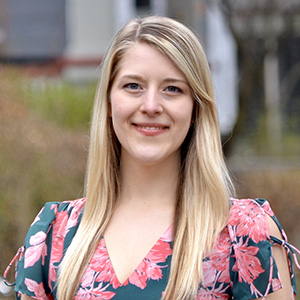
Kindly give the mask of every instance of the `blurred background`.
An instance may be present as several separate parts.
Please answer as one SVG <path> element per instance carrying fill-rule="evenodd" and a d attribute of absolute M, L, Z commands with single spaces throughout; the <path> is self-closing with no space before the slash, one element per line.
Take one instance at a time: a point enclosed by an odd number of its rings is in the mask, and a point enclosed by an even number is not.
<path fill-rule="evenodd" d="M 90 116 L 101 60 L 113 36 L 125 22 L 135 16 L 160 15 L 172 17 L 194 28 L 207 53 L 212 72 L 216 93 L 225 156 L 236 183 L 239 198 L 258 197 L 267 198 L 286 231 L 292 244 L 300 248 L 300 25 L 300 0 L 91 0 L 87 1 L 77 0 L 0 0 L 0 274 L 22 244 L 30 223 L 46 201 L 60 201 L 82 197 L 87 154 Z M 3 287 L 0 277 L 0 299 L 11 299 L 10 290 Z M 13 273 L 9 279 L 13 282 Z"/>

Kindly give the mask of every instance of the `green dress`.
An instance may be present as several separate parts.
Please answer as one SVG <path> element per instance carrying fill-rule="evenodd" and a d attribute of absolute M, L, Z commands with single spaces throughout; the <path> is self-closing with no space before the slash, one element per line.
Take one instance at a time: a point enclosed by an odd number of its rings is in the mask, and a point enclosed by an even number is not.
<path fill-rule="evenodd" d="M 274 243 L 278 243 L 285 247 L 288 257 L 292 284 L 291 299 L 296 290 L 291 254 L 294 253 L 292 246 L 287 243 L 284 232 L 273 213 L 267 201 L 262 199 L 231 199 L 231 207 L 229 220 L 227 225 L 219 235 L 214 249 L 210 255 L 203 260 L 204 280 L 199 285 L 197 300 L 204 299 L 231 299 L 246 300 L 264 297 L 282 287 L 280 281 L 277 267 L 272 255 L 272 247 Z M 85 198 L 72 201 L 47 203 L 35 219 L 29 230 L 25 240 L 25 246 L 20 248 L 16 257 L 17 262 L 16 286 L 15 284 L 16 299 L 20 299 L 20 294 L 25 294 L 36 299 L 56 299 L 56 282 L 58 268 L 65 252 L 73 238 L 80 222 L 85 203 Z M 158 240 L 134 271 L 124 283 L 120 283 L 114 271 L 103 236 L 84 274 L 74 299 L 117 300 L 160 300 L 167 284 L 172 258 L 172 225 Z M 278 225 L 285 240 L 279 240 L 269 234 L 267 215 L 271 216 Z"/>

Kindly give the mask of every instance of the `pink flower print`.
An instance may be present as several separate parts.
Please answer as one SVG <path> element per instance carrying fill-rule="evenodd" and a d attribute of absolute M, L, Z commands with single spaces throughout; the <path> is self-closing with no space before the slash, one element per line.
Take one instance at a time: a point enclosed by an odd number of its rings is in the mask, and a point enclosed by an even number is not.
<path fill-rule="evenodd" d="M 274 212 L 272 210 L 268 201 L 265 201 L 262 206 L 262 207 L 267 214 L 271 217 L 275 216 L 274 215 Z"/>
<path fill-rule="evenodd" d="M 73 207 L 72 212 L 70 217 L 68 213 L 69 209 L 58 212 L 58 204 L 52 204 L 50 209 L 54 211 L 56 218 L 54 222 L 53 221 L 52 245 L 50 258 L 49 273 L 49 281 L 48 283 L 50 288 L 52 288 L 52 282 L 56 282 L 56 270 L 58 267 L 58 265 L 61 261 L 63 255 L 64 243 L 65 238 L 70 229 L 78 223 L 78 218 L 75 222 L 75 218 L 78 217 L 78 211 L 82 211 L 81 210 L 85 202 L 83 198 L 78 200 L 66 202 L 69 204 L 68 207 L 69 208 Z M 79 203 L 79 205 L 76 204 Z"/>
<path fill-rule="evenodd" d="M 115 289 L 121 286 L 122 285 L 117 278 L 115 273 L 105 245 L 105 241 L 104 238 L 102 238 L 89 265 L 89 269 L 90 268 L 96 273 L 96 277 L 95 281 L 100 282 L 109 282 Z M 128 284 L 128 280 L 123 283 L 124 286 Z"/>
<path fill-rule="evenodd" d="M 69 203 L 69 207 L 75 207 L 77 211 L 81 211 L 84 206 L 86 202 L 86 198 L 79 198 L 79 199 L 72 201 L 67 201 L 65 202 Z"/>
<path fill-rule="evenodd" d="M 67 232 L 67 227 L 66 227 L 68 220 L 69 216 L 68 215 L 68 211 L 62 211 L 56 213 L 56 219 L 54 223 L 53 224 L 53 232 L 52 236 L 55 238 L 64 238 Z"/>
<path fill-rule="evenodd" d="M 94 281 L 95 272 L 90 268 L 88 267 L 83 276 L 81 280 L 81 284 L 80 282 L 82 288 L 84 288 L 84 289 L 89 287 L 92 286 L 92 285 Z"/>
<path fill-rule="evenodd" d="M 31 246 L 26 249 L 24 259 L 24 268 L 27 268 L 33 266 L 42 256 L 42 265 L 44 265 L 45 256 L 47 255 L 47 246 L 45 242 L 45 240 L 47 236 L 45 232 L 40 231 L 34 235 L 30 237 L 29 243 Z"/>
<path fill-rule="evenodd" d="M 149 261 L 156 263 L 160 263 L 165 262 L 167 257 L 172 254 L 172 250 L 169 243 L 167 242 L 165 242 L 160 239 L 153 247 L 149 252 L 146 257 Z"/>
<path fill-rule="evenodd" d="M 212 267 L 213 267 L 219 272 L 217 276 L 218 277 L 217 281 L 220 282 L 230 282 L 229 268 L 229 264 L 231 247 L 231 243 L 230 238 L 227 227 L 223 229 L 223 230 L 219 235 L 218 239 L 213 251 L 209 256 L 209 258 L 212 262 Z"/>
<path fill-rule="evenodd" d="M 111 284 L 114 289 L 116 289 L 121 286 L 125 286 L 128 284 L 128 280 L 126 280 L 122 285 L 119 281 L 118 278 L 117 278 L 112 265 L 113 264 L 109 263 L 107 265 L 102 271 L 98 272 L 94 272 L 95 276 L 95 281 L 98 282 L 107 282 Z"/>
<path fill-rule="evenodd" d="M 158 263 L 165 262 L 167 257 L 173 252 L 168 242 L 165 242 L 160 239 L 153 247 L 139 265 L 129 277 L 123 284 L 120 283 L 115 273 L 108 253 L 106 247 L 104 238 L 102 238 L 88 267 L 96 273 L 95 278 L 95 282 L 107 282 L 111 284 L 115 289 L 122 285 L 125 286 L 130 283 L 142 289 L 144 289 L 147 285 L 147 281 L 150 279 L 154 280 L 158 280 L 162 278 L 162 273 L 161 268 L 166 266 L 159 266 Z"/>
<path fill-rule="evenodd" d="M 81 211 L 76 210 L 75 212 L 74 209 L 73 209 L 68 219 L 67 225 L 66 228 L 66 232 L 67 232 L 73 227 L 77 225 L 80 212 Z"/>
<path fill-rule="evenodd" d="M 241 200 L 236 202 L 236 203 L 232 209 L 229 224 L 235 226 L 236 236 L 240 237 L 241 236 L 249 236 L 256 244 L 267 239 L 269 235 L 269 231 L 268 222 L 265 213 L 262 209 L 257 203 L 252 200 Z"/>
<path fill-rule="evenodd" d="M 239 280 L 241 282 L 243 281 L 249 284 L 251 284 L 261 273 L 266 272 L 262 269 L 260 261 L 256 256 L 260 248 L 253 246 L 248 246 L 247 241 L 243 244 L 242 237 L 237 245 L 233 245 L 234 249 L 234 256 L 236 260 L 232 270 L 238 272 Z"/>
<path fill-rule="evenodd" d="M 123 284 L 120 283 L 112 267 L 112 272 L 110 278 L 110 280 L 109 281 L 113 288 L 116 289 L 121 286 L 123 285 L 124 286 L 128 285 L 129 280 L 128 279 L 124 282 L 123 283 Z"/>
<path fill-rule="evenodd" d="M 32 226 L 33 225 L 40 220 L 40 214 L 43 212 L 44 208 L 45 207 L 43 207 L 35 218 L 31 225 Z"/>
<path fill-rule="evenodd" d="M 213 266 L 212 263 L 213 262 L 209 260 L 205 260 L 204 262 L 203 260 L 203 271 L 204 277 L 203 282 L 203 286 L 206 287 L 212 286 L 216 279 L 216 270 Z"/>
<path fill-rule="evenodd" d="M 103 300 L 108 300 L 112 299 L 115 295 L 115 292 L 105 291 L 108 286 L 109 285 L 104 286 L 104 288 L 102 284 L 99 284 L 99 286 L 97 288 L 93 289 L 93 292 L 96 297 L 92 299 Z"/>
<path fill-rule="evenodd" d="M 107 271 L 112 267 L 108 253 L 106 248 L 104 239 L 102 238 L 99 243 L 91 260 L 89 266 L 94 272 L 101 272 L 105 270 Z M 108 265 L 111 265 L 109 268 Z"/>
<path fill-rule="evenodd" d="M 75 201 L 71 201 L 69 205 L 70 210 L 72 207 L 72 210 L 68 219 L 67 228 L 67 232 L 73 227 L 77 225 L 79 216 L 85 204 L 85 198 L 83 198 Z"/>
<path fill-rule="evenodd" d="M 144 259 L 140 264 L 136 270 L 130 275 L 129 280 L 130 283 L 142 289 L 146 288 L 148 276 L 147 275 L 147 267 L 148 267 L 147 263 Z"/>
<path fill-rule="evenodd" d="M 165 266 L 160 266 L 157 264 L 165 262 L 167 257 L 172 254 L 172 250 L 169 243 L 164 241 L 160 239 L 153 247 L 146 256 L 133 273 L 129 278 L 130 283 L 139 287 L 143 290 L 145 288 L 149 279 L 158 280 L 162 278 L 162 273 L 161 269 Z"/>
<path fill-rule="evenodd" d="M 91 289 L 93 288 L 83 288 L 81 287 L 77 292 L 74 298 L 74 300 L 108 300 L 112 299 L 115 295 L 115 293 L 114 292 L 106 291 L 105 290 L 107 287 L 108 286 L 102 287 L 102 284 L 100 284 L 97 288 Z"/>
<path fill-rule="evenodd" d="M 201 287 L 197 295 L 196 300 L 216 300 L 216 299 L 220 300 L 224 300 L 229 299 L 229 296 L 226 292 L 225 294 L 226 286 L 224 289 L 222 284 L 217 288 L 207 289 L 203 287 Z"/>
<path fill-rule="evenodd" d="M 111 264 L 110 263 L 110 267 L 103 269 L 104 270 L 99 273 L 96 273 L 96 276 L 95 281 L 98 282 L 107 282 L 111 284 L 114 289 L 116 289 L 121 286 L 126 286 L 128 283 L 128 278 L 122 285 L 119 281 L 117 277 Z"/>
<path fill-rule="evenodd" d="M 51 281 L 54 282 L 56 281 L 56 271 L 54 271 L 58 268 L 58 264 L 60 263 L 63 253 L 64 241 L 64 239 L 58 238 L 54 240 L 53 241 L 51 251 L 49 267 L 49 286 L 52 287 Z"/>
<path fill-rule="evenodd" d="M 37 299 L 49 300 L 49 299 L 46 294 L 43 287 L 43 283 L 41 282 L 39 285 L 36 281 L 26 278 L 25 278 L 24 282 L 27 287 L 29 291 L 33 292 L 35 297 L 37 297 Z"/>
<path fill-rule="evenodd" d="M 54 283 L 56 280 L 56 267 L 55 267 L 52 265 L 50 265 L 49 268 L 49 273 L 48 284 L 51 289 L 53 288 L 52 284 L 52 280 Z"/>
<path fill-rule="evenodd" d="M 46 238 L 46 236 L 47 236 L 45 232 L 41 231 L 40 231 L 35 234 L 36 235 L 31 236 L 29 240 L 29 244 L 35 246 L 33 245 L 38 245 L 44 242 Z"/>
<path fill-rule="evenodd" d="M 55 204 L 51 205 L 50 209 L 53 210 L 56 216 L 56 220 L 54 224 L 58 223 L 57 228 L 61 231 L 57 233 L 61 236 L 65 236 L 71 228 L 75 226 L 78 222 L 78 217 L 81 212 L 83 207 L 85 203 L 84 198 L 83 199 L 79 199 L 74 201 L 67 201 L 62 203 L 68 203 L 68 208 L 67 210 L 63 210 L 59 212 L 57 204 Z M 71 214 L 70 212 L 71 209 Z"/>
<path fill-rule="evenodd" d="M 171 242 L 172 240 L 173 229 L 173 225 L 171 225 L 165 232 L 161 237 L 160 240 L 164 241 L 165 242 Z"/>
<path fill-rule="evenodd" d="M 50 257 L 49 270 L 49 281 L 48 283 L 50 288 L 52 288 L 52 282 L 56 282 L 56 270 L 63 256 L 64 240 L 66 233 L 66 225 L 68 220 L 68 216 L 67 211 L 64 211 L 60 212 L 56 212 L 56 218 L 55 222 L 53 222 L 52 245 Z M 53 206 L 56 211 L 57 206 Z M 57 264 L 57 266 L 54 265 Z"/>
<path fill-rule="evenodd" d="M 209 258 L 212 262 L 212 266 L 218 271 L 219 271 L 218 280 L 220 282 L 230 282 L 229 268 L 229 264 L 231 247 L 231 242 L 227 227 L 220 234 L 217 240 L 216 246 L 215 246 L 213 251 L 209 257 Z"/>
<path fill-rule="evenodd" d="M 272 280 L 272 287 L 273 291 L 275 291 L 283 287 L 282 286 L 280 279 L 275 278 L 273 279 Z"/>
<path fill-rule="evenodd" d="M 110 260 L 106 247 L 104 238 L 101 238 L 100 242 L 99 243 L 91 260 L 90 265 L 93 270 L 97 272 L 99 272 L 103 270 L 107 265 L 110 261 Z"/>
<path fill-rule="evenodd" d="M 147 277 L 152 279 L 153 280 L 158 280 L 162 278 L 162 274 L 161 267 L 157 265 L 157 264 L 150 261 L 144 260 L 146 262 L 147 266 Z"/>

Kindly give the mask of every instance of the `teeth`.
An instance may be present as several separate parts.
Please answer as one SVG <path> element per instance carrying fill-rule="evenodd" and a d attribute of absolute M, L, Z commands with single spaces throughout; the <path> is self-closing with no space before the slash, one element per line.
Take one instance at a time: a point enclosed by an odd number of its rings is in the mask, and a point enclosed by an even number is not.
<path fill-rule="evenodd" d="M 159 127 L 145 126 L 138 126 L 144 129 L 153 130 L 157 130 L 165 128 L 163 127 Z"/>

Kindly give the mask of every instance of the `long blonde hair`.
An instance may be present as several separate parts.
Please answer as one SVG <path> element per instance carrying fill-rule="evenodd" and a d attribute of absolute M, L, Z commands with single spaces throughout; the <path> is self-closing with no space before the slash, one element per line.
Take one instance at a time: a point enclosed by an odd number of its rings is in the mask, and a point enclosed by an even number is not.
<path fill-rule="evenodd" d="M 86 183 L 86 203 L 83 216 L 77 232 L 63 259 L 60 268 L 58 284 L 58 300 L 72 300 L 85 270 L 111 217 L 119 191 L 119 169 L 120 145 L 112 128 L 109 112 L 109 101 L 110 89 L 119 67 L 119 63 L 126 51 L 134 44 L 138 42 L 148 43 L 163 53 L 185 74 L 195 101 L 192 124 L 188 134 L 181 148 L 181 169 L 174 229 L 172 263 L 167 287 L 164 295 L 164 299 L 172 300 L 195 299 L 199 284 L 203 277 L 202 259 L 212 250 L 218 234 L 224 227 L 227 220 L 229 208 L 229 197 L 235 192 L 224 161 L 221 145 L 216 105 L 214 99 L 214 92 L 209 67 L 202 47 L 195 34 L 185 26 L 174 20 L 164 17 L 148 17 L 141 19 L 135 19 L 126 24 L 116 36 L 103 60 L 101 74 L 96 93 L 92 121 Z"/>

